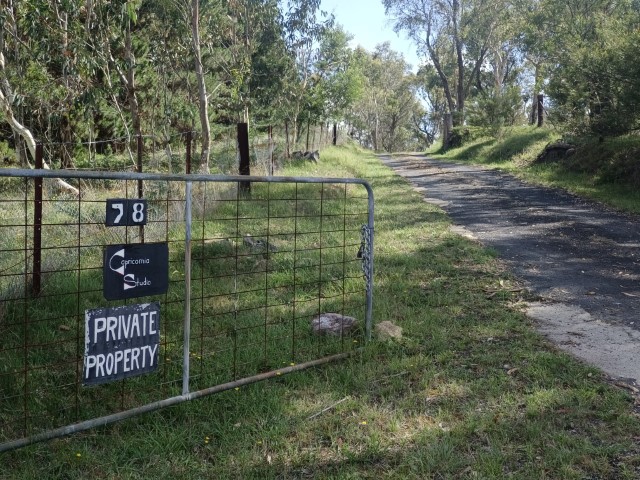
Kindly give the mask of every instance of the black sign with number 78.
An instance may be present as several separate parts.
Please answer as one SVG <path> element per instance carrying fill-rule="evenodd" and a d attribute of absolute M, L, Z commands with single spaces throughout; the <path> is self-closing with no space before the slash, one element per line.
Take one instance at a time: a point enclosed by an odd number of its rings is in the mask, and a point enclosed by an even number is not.
<path fill-rule="evenodd" d="M 106 215 L 105 226 L 138 226 L 147 224 L 147 200 L 141 199 L 107 199 L 106 204 Z"/>

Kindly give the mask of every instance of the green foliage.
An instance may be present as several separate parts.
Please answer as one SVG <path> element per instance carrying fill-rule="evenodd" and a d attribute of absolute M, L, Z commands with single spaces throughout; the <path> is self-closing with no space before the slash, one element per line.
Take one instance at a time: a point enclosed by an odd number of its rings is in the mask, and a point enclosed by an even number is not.
<path fill-rule="evenodd" d="M 424 110 L 418 98 L 416 77 L 409 72 L 408 66 L 403 57 L 390 49 L 389 44 L 385 43 L 377 46 L 373 54 L 360 49 L 356 51 L 354 60 L 363 83 L 362 94 L 353 105 L 349 117 L 352 127 L 352 135 L 364 146 L 379 151 L 417 150 L 425 147 L 429 142 L 419 131 L 417 124 L 424 115 Z"/>
<path fill-rule="evenodd" d="M 555 111 L 557 117 L 566 123 L 575 132 L 589 132 L 600 135 L 611 136 L 623 134 L 640 128 L 640 115 L 637 110 L 640 103 L 640 69 L 636 63 L 628 61 L 640 52 L 640 33 L 618 21 L 610 21 L 604 23 L 599 33 L 600 41 L 593 43 L 586 47 L 576 49 L 570 61 L 550 79 L 549 90 L 557 104 Z M 619 33 L 626 30 L 624 36 Z"/>
<path fill-rule="evenodd" d="M 448 144 L 447 149 L 453 149 L 462 147 L 469 144 L 470 142 L 474 142 L 479 139 L 486 139 L 488 134 L 486 127 L 468 126 L 463 127 L 454 127 Z"/>
<path fill-rule="evenodd" d="M 488 133 L 495 135 L 504 127 L 508 127 L 523 123 L 522 106 L 522 97 L 520 89 L 516 86 L 512 86 L 503 92 L 488 94 L 482 94 L 475 98 L 468 108 L 468 125 L 485 128 Z"/>

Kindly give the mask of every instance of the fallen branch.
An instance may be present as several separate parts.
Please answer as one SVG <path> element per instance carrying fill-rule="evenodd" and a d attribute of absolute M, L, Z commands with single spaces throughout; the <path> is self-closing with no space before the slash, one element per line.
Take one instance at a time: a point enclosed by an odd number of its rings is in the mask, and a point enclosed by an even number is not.
<path fill-rule="evenodd" d="M 492 298 L 498 293 L 504 292 L 505 293 L 517 293 L 521 292 L 525 290 L 524 288 L 516 288 L 512 289 L 499 289 L 495 290 L 491 289 L 486 289 L 482 290 L 487 294 L 488 299 Z"/>
<path fill-rule="evenodd" d="M 334 408 L 338 405 L 342 403 L 350 398 L 351 397 L 347 396 L 331 405 L 316 413 L 308 417 L 307 420 L 310 420 L 317 417 L 326 412 Z"/>
<path fill-rule="evenodd" d="M 392 378 L 409 374 L 409 372 L 408 371 L 404 371 L 399 373 L 383 377 L 373 382 L 370 383 L 375 384 L 376 384 L 388 379 Z"/>

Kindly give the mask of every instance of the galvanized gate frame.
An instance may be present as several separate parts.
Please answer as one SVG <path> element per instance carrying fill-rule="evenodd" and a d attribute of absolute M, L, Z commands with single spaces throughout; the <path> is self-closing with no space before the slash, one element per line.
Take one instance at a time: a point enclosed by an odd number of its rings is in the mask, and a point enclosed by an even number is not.
<path fill-rule="evenodd" d="M 83 421 L 0 444 L 0 452 L 12 450 L 29 445 L 131 418 L 138 415 L 261 381 L 281 375 L 302 370 L 349 357 L 351 352 L 341 353 L 237 380 L 192 392 L 189 385 L 190 365 L 189 345 L 190 341 L 191 300 L 191 232 L 192 210 L 192 188 L 194 182 L 256 183 L 347 184 L 361 185 L 367 190 L 368 204 L 368 223 L 361 228 L 361 246 L 357 256 L 362 259 L 362 267 L 366 290 L 365 313 L 365 340 L 370 342 L 372 329 L 374 257 L 373 253 L 374 239 L 374 197 L 371 185 L 365 180 L 353 178 L 250 176 L 235 176 L 192 174 L 168 174 L 54 170 L 0 169 L 0 177 L 44 179 L 127 180 L 134 181 L 172 181 L 185 183 L 185 291 L 183 357 L 182 394 L 116 413 Z"/>

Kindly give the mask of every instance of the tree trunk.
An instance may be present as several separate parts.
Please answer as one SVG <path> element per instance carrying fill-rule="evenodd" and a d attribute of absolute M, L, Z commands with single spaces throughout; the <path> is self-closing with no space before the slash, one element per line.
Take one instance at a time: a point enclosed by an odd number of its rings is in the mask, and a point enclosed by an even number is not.
<path fill-rule="evenodd" d="M 132 118 L 132 125 L 135 137 L 139 137 L 141 134 L 141 126 L 138 101 L 135 83 L 135 57 L 133 52 L 131 34 L 131 19 L 127 23 L 127 27 L 125 37 L 125 56 L 127 63 L 126 83 L 130 113 Z"/>
<path fill-rule="evenodd" d="M 456 126 L 463 124 L 465 97 L 465 87 L 464 76 L 465 72 L 463 47 L 460 35 L 458 23 L 460 7 L 459 0 L 452 0 L 453 13 L 454 37 L 457 61 L 457 75 L 458 79 L 456 89 L 456 111 L 457 115 L 454 115 L 453 121 Z"/>
<path fill-rule="evenodd" d="M 208 113 L 208 100 L 202 62 L 200 43 L 199 20 L 199 0 L 192 0 L 191 19 L 192 39 L 195 62 L 195 70 L 198 84 L 200 121 L 202 130 L 202 148 L 200 162 L 200 170 L 207 173 L 209 172 L 209 162 L 211 137 Z"/>
<path fill-rule="evenodd" d="M 451 112 L 443 115 L 443 130 L 442 134 L 443 142 L 443 148 L 446 149 L 450 146 L 449 144 L 451 135 L 453 132 L 453 120 Z"/>
<path fill-rule="evenodd" d="M 542 71 L 541 67 L 540 62 L 536 62 L 529 60 L 534 66 L 535 71 L 534 76 L 534 89 L 532 97 L 532 103 L 530 119 L 530 124 L 533 126 L 538 118 L 538 97 L 540 94 L 540 90 L 542 86 Z"/>

